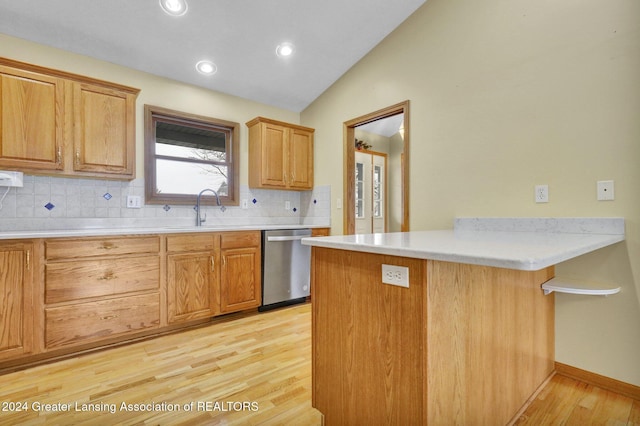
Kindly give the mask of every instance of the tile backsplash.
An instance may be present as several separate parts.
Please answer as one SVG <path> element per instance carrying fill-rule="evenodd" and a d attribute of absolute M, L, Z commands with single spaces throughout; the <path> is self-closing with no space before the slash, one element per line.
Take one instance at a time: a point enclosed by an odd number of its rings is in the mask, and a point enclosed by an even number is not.
<path fill-rule="evenodd" d="M 0 186 L 0 231 L 66 229 L 102 227 L 144 227 L 181 225 L 189 225 L 195 222 L 195 206 L 177 205 L 144 205 L 144 179 L 136 179 L 131 182 L 24 175 L 24 187 L 8 188 Z M 330 186 L 319 186 L 308 192 L 253 189 L 241 184 L 240 191 L 240 200 L 247 200 L 247 209 L 237 206 L 228 206 L 224 209 L 214 206 L 207 206 L 203 208 L 209 226 L 222 225 L 313 225 L 330 226 Z M 143 201 L 141 209 L 127 208 L 126 204 L 128 195 L 140 196 Z M 290 208 L 285 210 L 287 200 Z"/>

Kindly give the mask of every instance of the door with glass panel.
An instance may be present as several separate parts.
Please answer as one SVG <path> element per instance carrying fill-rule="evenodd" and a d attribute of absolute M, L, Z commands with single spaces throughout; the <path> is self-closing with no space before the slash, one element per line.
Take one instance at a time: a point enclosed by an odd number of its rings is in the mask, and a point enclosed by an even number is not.
<path fill-rule="evenodd" d="M 379 233 L 386 232 L 386 154 L 369 151 L 355 151 L 355 231 L 357 234 L 362 233 Z"/>

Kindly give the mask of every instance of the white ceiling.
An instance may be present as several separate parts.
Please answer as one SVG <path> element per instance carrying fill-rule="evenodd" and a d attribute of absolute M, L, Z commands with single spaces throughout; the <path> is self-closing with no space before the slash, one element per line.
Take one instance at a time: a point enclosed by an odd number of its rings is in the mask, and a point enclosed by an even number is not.
<path fill-rule="evenodd" d="M 171 17 L 162 11 L 157 0 L 0 0 L 0 32 L 44 44 L 240 97 L 298 112 L 305 108 L 421 5 L 427 0 L 188 0 L 188 13 L 181 17 Z M 219 70 L 214 76 L 204 76 L 195 71 L 195 63 L 203 59 L 213 60 Z M 294 43 L 296 51 L 293 57 L 281 58 L 275 55 L 276 45 L 286 41 Z"/>

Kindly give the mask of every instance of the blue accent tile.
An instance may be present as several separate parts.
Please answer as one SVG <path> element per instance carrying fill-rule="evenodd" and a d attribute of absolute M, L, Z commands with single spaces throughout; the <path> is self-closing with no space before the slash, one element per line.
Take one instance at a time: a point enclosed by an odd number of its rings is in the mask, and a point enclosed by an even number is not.
<path fill-rule="evenodd" d="M 257 199 L 254 198 L 252 201 L 253 204 L 256 204 L 257 203 Z"/>
<path fill-rule="evenodd" d="M 164 211 L 167 212 L 172 208 L 168 205 L 165 205 L 163 208 Z"/>
<path fill-rule="evenodd" d="M 317 204 L 317 200 L 315 198 L 313 201 L 314 204 Z"/>
<path fill-rule="evenodd" d="M 220 208 L 220 209 L 222 212 L 226 211 L 226 208 L 223 204 Z"/>
<path fill-rule="evenodd" d="M 103 196 L 104 199 L 109 200 L 113 197 L 112 196 L 111 194 L 107 192 L 107 194 L 106 192 Z"/>
<path fill-rule="evenodd" d="M 44 206 L 47 210 L 51 211 L 55 206 L 55 205 L 49 202 L 50 203 L 48 203 Z"/>
<path fill-rule="evenodd" d="M 294 207 L 293 210 L 293 212 L 297 212 L 297 208 Z"/>

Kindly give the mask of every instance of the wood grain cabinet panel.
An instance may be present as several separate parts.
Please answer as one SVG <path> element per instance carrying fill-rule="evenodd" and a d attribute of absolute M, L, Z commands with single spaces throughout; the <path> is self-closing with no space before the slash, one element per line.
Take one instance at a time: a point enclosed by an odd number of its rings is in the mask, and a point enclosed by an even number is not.
<path fill-rule="evenodd" d="M 308 190 L 313 189 L 313 149 L 314 129 L 269 119 L 262 117 L 258 117 L 246 123 L 249 129 L 249 186 L 254 188 L 275 189 Z"/>
<path fill-rule="evenodd" d="M 13 169 L 62 170 L 63 166 L 62 159 L 64 120 L 64 81 L 60 78 L 0 65 L 0 167 Z"/>
<path fill-rule="evenodd" d="M 193 252 L 186 254 L 172 254 L 167 257 L 168 322 L 170 323 L 214 316 L 217 312 L 217 277 L 215 273 L 215 254 L 211 252 Z"/>
<path fill-rule="evenodd" d="M 108 175 L 113 174 L 133 177 L 135 161 L 135 95 L 94 85 L 83 83 L 75 83 L 73 92 L 74 106 L 74 127 L 75 131 L 74 144 L 74 171 L 91 172 Z"/>
<path fill-rule="evenodd" d="M 45 309 L 45 347 L 50 349 L 77 344 L 94 342 L 108 338 L 159 327 L 160 322 L 159 301 L 159 293 L 152 293 L 143 295 L 124 297 L 92 302 L 54 307 Z"/>
<path fill-rule="evenodd" d="M 223 314 L 258 307 L 261 303 L 261 235 L 259 231 L 250 232 L 233 232 L 223 233 L 221 237 L 221 260 L 222 266 L 220 274 L 220 309 Z"/>
<path fill-rule="evenodd" d="M 114 295 L 147 290 L 159 290 L 160 266 L 160 260 L 158 256 L 144 256 L 140 257 L 126 257 L 122 258 L 50 263 L 45 266 L 45 303 L 49 304 L 88 298 Z"/>
<path fill-rule="evenodd" d="M 30 257 L 32 252 L 32 243 L 0 243 L 0 360 L 18 357 L 28 354 L 32 351 L 34 331 L 33 310 L 33 292 L 32 269 Z"/>
<path fill-rule="evenodd" d="M 160 246 L 160 240 L 158 236 L 141 237 L 137 236 L 135 237 L 105 237 L 91 238 L 69 239 L 54 239 L 45 241 L 45 255 L 47 260 L 64 259 L 73 259 L 81 257 L 104 256 L 150 253 L 158 253 Z"/>

